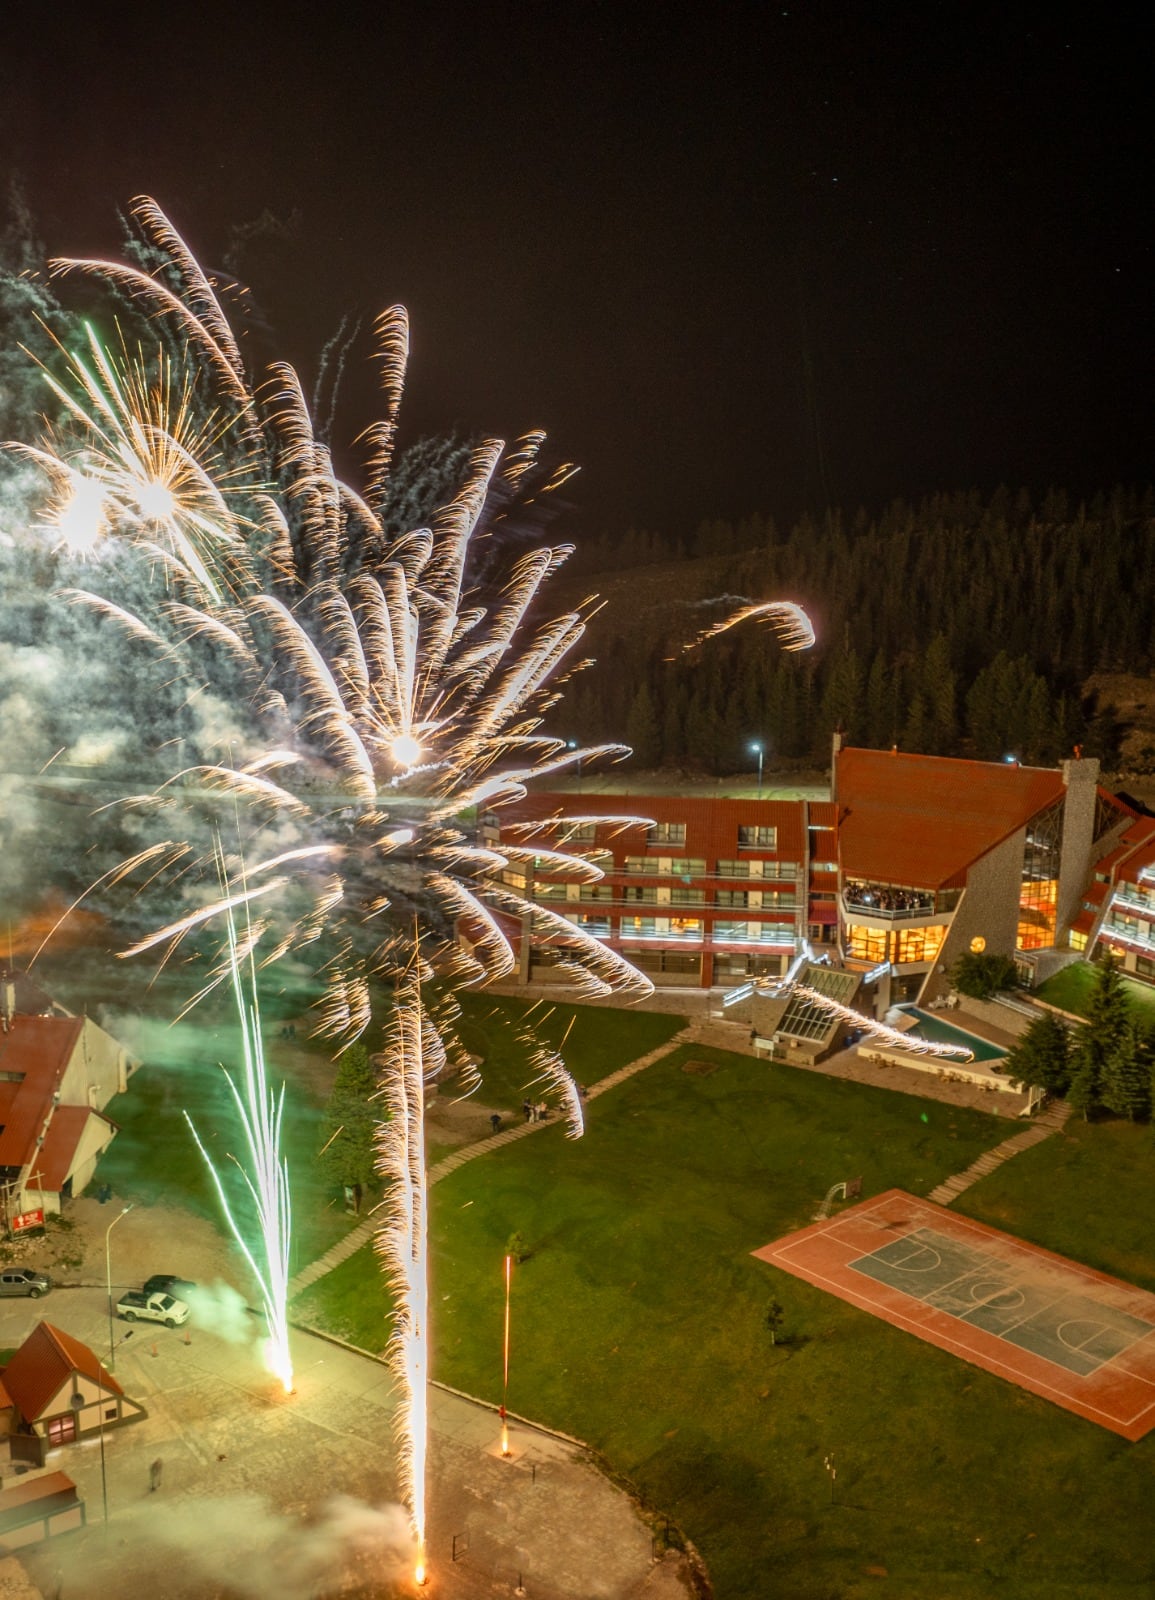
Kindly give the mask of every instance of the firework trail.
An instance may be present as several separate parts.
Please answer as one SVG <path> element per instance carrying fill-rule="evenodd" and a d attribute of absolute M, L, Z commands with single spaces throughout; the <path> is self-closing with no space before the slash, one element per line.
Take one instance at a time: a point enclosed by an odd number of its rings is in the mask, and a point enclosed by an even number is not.
<path fill-rule="evenodd" d="M 813 626 L 806 612 L 794 601 L 773 601 L 744 604 L 741 608 L 701 632 L 683 648 L 683 653 L 696 649 L 707 641 L 751 619 L 762 618 L 770 623 L 783 649 L 790 651 L 801 651 L 813 647 L 816 637 Z"/>
<path fill-rule="evenodd" d="M 251 1268 L 259 1286 L 268 1330 L 265 1358 L 268 1369 L 279 1379 L 286 1393 L 292 1392 L 293 1378 L 287 1311 L 291 1229 L 291 1209 L 287 1163 L 280 1151 L 285 1087 L 275 1094 L 269 1086 L 263 1047 L 255 971 L 249 963 L 248 994 L 241 973 L 245 958 L 231 911 L 226 919 L 232 988 L 241 1030 L 243 1068 L 239 1078 L 222 1066 L 244 1133 L 245 1159 L 234 1157 L 257 1217 L 259 1243 L 254 1249 L 228 1199 L 224 1185 L 188 1113 L 184 1114 L 210 1173 L 228 1225 Z"/>
<path fill-rule="evenodd" d="M 419 1585 L 425 1582 L 426 1467 L 428 1446 L 427 1381 L 429 1375 L 427 1186 L 425 1165 L 424 1104 L 426 1085 L 445 1065 L 444 1046 L 422 1005 L 420 980 L 412 974 L 398 991 L 387 1034 L 382 1081 L 383 1095 L 390 1114 L 378 1131 L 378 1171 L 387 1183 L 385 1220 L 374 1239 L 395 1301 L 395 1319 L 388 1354 L 401 1397 L 397 1426 L 401 1451 L 403 1487 L 415 1546 L 415 1579 Z"/>
<path fill-rule="evenodd" d="M 805 984 L 796 983 L 791 991 L 830 1015 L 896 1048 L 919 1054 L 961 1058 L 966 1061 L 974 1060 L 973 1052 L 966 1047 L 931 1041 L 891 1028 L 829 998 Z"/>
<path fill-rule="evenodd" d="M 800 979 L 810 959 L 809 946 L 796 957 L 789 970 L 781 977 L 754 981 L 733 990 L 724 998 L 724 1006 L 732 1005 L 759 991 L 777 999 L 799 997 L 829 1017 L 834 1017 L 861 1032 L 867 1033 L 892 1047 L 917 1054 L 960 1058 L 965 1061 L 973 1061 L 973 1052 L 966 1047 L 927 1040 L 913 1033 L 906 1033 L 883 1024 L 856 1010 L 838 1002 Z"/>

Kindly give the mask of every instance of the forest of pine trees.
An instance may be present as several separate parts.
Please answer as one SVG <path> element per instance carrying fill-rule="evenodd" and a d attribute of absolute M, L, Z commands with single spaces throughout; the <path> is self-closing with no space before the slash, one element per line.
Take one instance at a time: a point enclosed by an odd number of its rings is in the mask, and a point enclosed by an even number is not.
<path fill-rule="evenodd" d="M 634 747 L 638 767 L 680 767 L 720 773 L 751 769 L 750 741 L 762 739 L 773 761 L 825 763 L 835 726 L 854 744 L 1050 764 L 1079 744 L 1111 765 L 1120 734 L 1111 708 L 1088 698 L 1083 685 L 1095 671 L 1149 672 L 1155 664 L 1155 569 L 1149 544 L 1155 534 L 1155 494 L 1120 491 L 1074 507 L 1056 490 L 1036 505 L 1027 494 L 1001 490 L 987 499 L 973 493 L 937 496 L 913 507 L 898 501 L 878 518 L 804 520 L 784 534 L 769 519 L 706 523 L 688 543 L 640 533 L 582 544 L 574 563 L 584 583 L 633 569 L 628 602 L 611 603 L 596 617 L 589 636 L 597 665 L 575 679 L 565 701 L 575 733 L 584 739 L 623 738 Z M 713 595 L 800 601 L 815 621 L 819 644 L 804 655 L 782 654 L 768 629 L 749 623 L 687 654 L 680 649 L 705 624 L 726 614 L 730 601 L 702 606 Z"/>

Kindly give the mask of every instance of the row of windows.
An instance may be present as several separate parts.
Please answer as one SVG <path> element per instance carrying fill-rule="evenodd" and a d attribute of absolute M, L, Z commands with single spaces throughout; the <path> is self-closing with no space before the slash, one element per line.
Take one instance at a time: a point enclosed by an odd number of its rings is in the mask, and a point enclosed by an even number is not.
<path fill-rule="evenodd" d="M 666 887 L 647 885 L 597 883 L 592 885 L 538 885 L 538 892 L 569 888 L 572 892 L 567 896 L 552 896 L 577 898 L 582 901 L 685 905 L 703 905 L 707 903 L 706 889 L 676 884 Z M 791 910 L 798 904 L 792 887 L 786 890 L 715 890 L 712 903 L 720 907 Z"/>
<path fill-rule="evenodd" d="M 573 913 L 568 918 L 579 930 L 597 937 L 611 937 L 617 927 L 621 938 L 655 938 L 700 941 L 706 932 L 706 925 L 701 918 L 672 916 L 664 917 L 622 915 L 620 919 L 594 913 Z M 791 924 L 738 921 L 715 921 L 710 931 L 715 942 L 763 943 L 779 946 L 793 943 L 793 928 Z"/>
<path fill-rule="evenodd" d="M 721 878 L 766 881 L 797 881 L 800 866 L 796 862 L 742 858 L 720 858 L 716 864 L 716 870 L 712 875 Z M 709 876 L 706 858 L 642 856 L 625 856 L 620 872 L 634 876 L 700 878 Z M 582 856 L 609 874 L 615 870 L 610 851 L 584 851 Z M 501 881 L 524 887 L 525 875 L 514 868 L 501 874 Z M 547 862 L 543 869 L 546 873 L 559 869 Z M 548 879 L 544 877 L 539 880 L 539 890 L 543 890 Z M 535 861 L 535 865 L 542 867 L 541 861 Z"/>

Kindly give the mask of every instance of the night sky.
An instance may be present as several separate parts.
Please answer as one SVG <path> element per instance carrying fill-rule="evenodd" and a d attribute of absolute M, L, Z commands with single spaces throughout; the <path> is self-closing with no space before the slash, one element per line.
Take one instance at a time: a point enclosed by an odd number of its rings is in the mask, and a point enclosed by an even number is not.
<path fill-rule="evenodd" d="M 1151 478 L 1151 37 L 1113 7 L 1085 7 L 1071 24 L 1059 7 L 776 5 L 696 7 L 602 5 L 350 8 L 247 5 L 158 8 L 135 26 L 132 7 L 5 8 L 0 55 L 0 127 L 5 169 L 21 178 L 49 250 L 85 255 L 119 251 L 117 209 L 143 190 L 160 202 L 206 263 L 248 280 L 275 336 L 260 348 L 315 374 L 320 349 L 347 313 L 367 318 L 397 298 L 409 305 L 415 331 L 405 432 L 549 429 L 555 451 L 584 465 L 574 495 L 589 532 L 635 525 L 685 531 L 702 518 L 884 501 L 946 487 L 1063 483 L 1078 492 Z M 373 416 L 365 343 L 350 362 L 337 450 Z M 252 227 L 266 211 L 283 226 Z"/>

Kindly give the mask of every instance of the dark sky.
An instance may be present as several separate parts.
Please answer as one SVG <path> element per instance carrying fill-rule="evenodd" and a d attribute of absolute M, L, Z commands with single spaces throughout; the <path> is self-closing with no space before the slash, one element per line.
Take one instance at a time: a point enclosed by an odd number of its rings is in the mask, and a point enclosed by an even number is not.
<path fill-rule="evenodd" d="M 156 8 L 137 26 L 132 6 L 5 9 L 0 55 L 0 135 L 6 168 L 20 175 L 50 249 L 85 255 L 118 248 L 116 209 L 142 190 L 156 197 L 208 265 L 222 266 L 240 229 L 268 211 L 289 225 L 285 237 L 258 236 L 238 261 L 276 331 L 276 348 L 308 373 L 345 312 L 372 314 L 397 298 L 409 305 L 415 332 L 406 431 L 548 428 L 557 451 L 584 464 L 576 493 L 588 528 L 689 527 L 705 516 L 767 511 L 785 517 L 826 497 L 851 506 L 943 487 L 1065 483 L 1078 491 L 1151 477 L 1151 36 L 1113 7 L 1066 8 L 968 4 L 394 6 L 236 4 Z M 356 353 L 339 443 L 371 418 L 365 348 Z"/>

